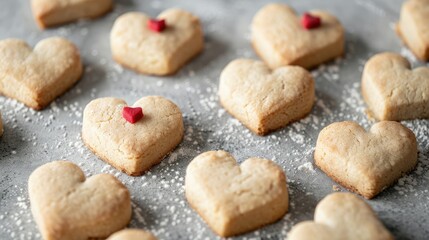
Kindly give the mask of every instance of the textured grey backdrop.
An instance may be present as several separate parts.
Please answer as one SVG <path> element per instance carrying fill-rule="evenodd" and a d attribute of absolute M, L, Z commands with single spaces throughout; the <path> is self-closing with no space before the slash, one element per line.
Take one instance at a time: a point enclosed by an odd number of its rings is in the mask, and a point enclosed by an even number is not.
<path fill-rule="evenodd" d="M 216 91 L 220 72 L 229 61 L 241 57 L 256 58 L 249 41 L 249 27 L 252 17 L 267 1 L 234 1 L 150 0 L 146 1 L 128 0 L 117 1 L 114 12 L 94 21 L 83 21 L 45 31 L 37 29 L 32 17 L 29 0 L 2 0 L 0 11 L 0 39 L 12 37 L 24 39 L 33 45 L 43 38 L 54 36 L 63 36 L 71 40 L 79 46 L 85 66 L 84 76 L 79 83 L 44 111 L 35 112 L 14 101 L 0 97 L 0 107 L 5 123 L 5 134 L 0 140 L 0 239 L 34 239 L 41 238 L 31 216 L 27 190 L 27 179 L 31 172 L 39 166 L 52 160 L 67 159 L 76 163 L 89 175 L 101 173 L 112 173 L 125 183 L 132 193 L 133 207 L 133 219 L 130 225 L 151 230 L 161 239 L 212 239 L 216 237 L 187 204 L 183 192 L 184 179 L 186 166 L 199 152 L 215 149 L 223 149 L 231 152 L 241 161 L 253 155 L 272 159 L 283 167 L 289 179 L 290 199 L 290 212 L 279 222 L 242 236 L 236 239 L 283 239 L 294 224 L 312 218 L 315 206 L 325 196 L 333 191 L 334 182 L 313 166 L 312 156 L 318 133 L 323 127 L 334 121 L 345 120 L 355 120 L 367 127 L 371 125 L 365 114 L 365 106 L 360 95 L 360 80 L 363 63 L 374 53 L 387 50 L 401 53 L 411 59 L 414 65 L 423 65 L 416 61 L 395 35 L 393 27 L 398 18 L 401 1 L 336 0 L 316 1 L 287 1 L 300 13 L 313 8 L 325 9 L 337 16 L 345 26 L 347 51 L 344 58 L 320 67 L 312 72 L 316 78 L 317 101 L 310 116 L 266 137 L 260 137 L 253 135 L 219 107 Z M 160 164 L 141 177 L 131 177 L 119 172 L 100 160 L 84 147 L 80 139 L 82 110 L 90 100 L 98 97 L 111 96 L 123 98 L 131 103 L 143 96 L 156 94 L 170 98 L 180 106 L 185 116 L 186 135 L 182 144 Z M 128 11 L 142 11 L 154 16 L 170 6 L 184 8 L 200 16 L 205 30 L 206 47 L 203 53 L 174 76 L 166 77 L 143 76 L 122 68 L 112 61 L 109 46 L 109 33 L 115 19 L 121 14 Z M 427 239 L 429 232 L 429 199 L 428 120 L 404 122 L 417 134 L 420 149 L 418 169 L 369 202 L 374 208 L 384 223 L 398 239 Z"/>

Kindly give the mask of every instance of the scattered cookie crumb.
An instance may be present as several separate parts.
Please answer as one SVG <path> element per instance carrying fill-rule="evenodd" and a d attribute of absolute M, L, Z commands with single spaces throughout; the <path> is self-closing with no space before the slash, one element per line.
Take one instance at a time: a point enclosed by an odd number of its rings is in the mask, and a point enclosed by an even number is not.
<path fill-rule="evenodd" d="M 332 189 L 334 192 L 338 192 L 342 190 L 341 189 L 338 185 L 334 185 L 333 184 Z"/>

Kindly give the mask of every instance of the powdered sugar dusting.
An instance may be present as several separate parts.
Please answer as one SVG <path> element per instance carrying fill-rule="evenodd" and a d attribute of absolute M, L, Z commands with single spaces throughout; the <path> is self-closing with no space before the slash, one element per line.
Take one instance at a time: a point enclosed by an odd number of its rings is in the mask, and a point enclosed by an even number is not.
<path fill-rule="evenodd" d="M 316 101 L 312 112 L 303 119 L 265 137 L 256 136 L 225 111 L 218 102 L 217 88 L 220 71 L 231 60 L 243 56 L 253 58 L 257 57 L 248 43 L 250 36 L 248 28 L 252 16 L 263 3 L 249 4 L 245 1 L 230 1 L 226 9 L 222 1 L 204 2 L 203 7 L 197 3 L 155 0 L 143 5 L 138 1 L 128 4 L 120 1 L 116 4 L 114 12 L 99 21 L 83 21 L 39 33 L 29 29 L 22 36 L 34 43 L 47 36 L 58 35 L 69 38 L 82 47 L 81 52 L 85 65 L 85 75 L 78 84 L 43 111 L 36 112 L 15 101 L 0 96 L 0 110 L 4 119 L 5 133 L 0 140 L 0 156 L 2 167 L 0 213 L 0 239 L 39 239 L 40 235 L 31 216 L 26 181 L 35 168 L 52 160 L 67 159 L 79 165 L 88 177 L 101 173 L 113 174 L 129 188 L 132 196 L 133 217 L 130 226 L 150 230 L 161 239 L 215 239 L 216 237 L 202 220 L 189 206 L 184 195 L 184 185 L 187 164 L 197 155 L 208 150 L 222 149 L 231 152 L 241 162 L 247 158 L 257 156 L 273 160 L 285 170 L 288 180 L 290 196 L 290 212 L 278 222 L 242 236 L 236 239 L 283 239 L 294 224 L 313 218 L 314 208 L 319 200 L 333 191 L 346 191 L 342 188 L 333 188 L 334 183 L 313 164 L 313 153 L 319 131 L 334 121 L 354 120 L 368 129 L 373 123 L 366 115 L 366 108 L 360 93 L 360 78 L 364 63 L 377 49 L 368 49 L 352 35 L 347 35 L 346 56 L 320 66 L 312 71 L 316 84 Z M 98 159 L 94 154 L 85 147 L 81 139 L 82 116 L 85 105 L 94 98 L 111 96 L 123 98 L 131 103 L 145 95 L 162 95 L 175 101 L 184 112 L 185 132 L 183 143 L 159 164 L 140 177 L 130 177 Z M 191 10 L 201 17 L 206 34 L 206 48 L 202 54 L 174 76 L 161 78 L 135 74 L 113 62 L 111 58 L 106 35 L 116 17 L 134 8 L 150 12 L 150 16 L 155 16 L 163 9 L 177 5 Z M 412 238 L 413 234 L 421 232 L 424 227 L 415 230 L 416 223 L 427 216 L 429 194 L 426 188 L 429 182 L 429 161 L 428 120 L 403 121 L 416 134 L 419 145 L 419 162 L 417 168 L 370 203 L 381 216 L 388 227 L 394 226 L 397 232 Z M 358 0 L 354 3 L 384 18 L 388 13 L 376 3 L 364 0 Z M 400 52 L 414 63 L 418 63 L 405 47 Z M 349 24 L 345 32 L 355 32 L 357 27 Z M 338 11 L 339 19 L 348 19 Z M 357 7 L 348 1 L 346 6 Z M 370 44 L 373 39 L 367 39 L 365 44 Z"/>

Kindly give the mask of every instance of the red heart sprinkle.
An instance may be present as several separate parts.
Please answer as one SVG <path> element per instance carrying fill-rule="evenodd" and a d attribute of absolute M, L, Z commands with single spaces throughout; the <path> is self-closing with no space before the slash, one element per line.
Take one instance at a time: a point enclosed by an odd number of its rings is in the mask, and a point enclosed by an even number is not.
<path fill-rule="evenodd" d="M 123 116 L 126 120 L 127 121 L 133 124 L 140 120 L 140 119 L 144 117 L 143 110 L 141 107 L 129 107 L 125 106 L 123 109 L 122 114 Z"/>
<path fill-rule="evenodd" d="M 301 23 L 304 28 L 309 29 L 318 28 L 321 24 L 321 18 L 310 14 L 311 13 L 304 13 L 304 14 L 301 19 Z"/>
<path fill-rule="evenodd" d="M 155 32 L 162 32 L 166 27 L 166 23 L 165 19 L 159 19 L 161 20 L 154 19 L 150 19 L 147 24 L 149 29 Z"/>

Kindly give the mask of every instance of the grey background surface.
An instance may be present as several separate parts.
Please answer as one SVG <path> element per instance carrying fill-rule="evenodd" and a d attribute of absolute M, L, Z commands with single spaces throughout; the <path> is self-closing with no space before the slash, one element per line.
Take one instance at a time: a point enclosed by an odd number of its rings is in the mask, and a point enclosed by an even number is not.
<path fill-rule="evenodd" d="M 216 1 L 195 1 L 189 0 L 151 1 L 125 0 L 117 1 L 113 12 L 95 21 L 81 21 L 45 31 L 38 30 L 32 18 L 29 0 L 2 0 L 0 10 L 0 39 L 13 37 L 27 40 L 33 47 L 39 40 L 52 36 L 63 36 L 73 41 L 80 49 L 85 66 L 85 72 L 78 84 L 43 111 L 36 112 L 10 99 L 0 97 L 0 110 L 3 116 L 5 132 L 0 141 L 0 239 L 36 239 L 41 238 L 31 216 L 27 188 L 27 179 L 33 170 L 44 163 L 60 159 L 67 159 L 78 164 L 88 176 L 104 172 L 113 174 L 126 184 L 131 191 L 133 204 L 133 218 L 129 226 L 151 230 L 161 239 L 212 239 L 216 237 L 186 203 L 183 190 L 186 166 L 198 154 L 206 150 L 222 149 L 233 153 L 240 162 L 253 155 L 271 159 L 283 167 L 288 177 L 290 194 L 290 211 L 281 221 L 241 236 L 236 239 L 284 239 L 292 226 L 300 221 L 312 219 L 315 207 L 322 198 L 333 191 L 335 183 L 313 165 L 313 152 L 318 133 L 325 126 L 335 121 L 354 120 L 366 127 L 371 125 L 365 114 L 365 107 L 360 94 L 360 81 L 363 64 L 372 54 L 383 51 L 394 51 L 407 56 L 415 66 L 425 64 L 415 60 L 408 50 L 402 46 L 392 27 L 398 18 L 401 1 L 372 1 L 364 0 L 286 1 L 300 13 L 310 9 L 326 9 L 338 17 L 346 29 L 346 54 L 344 58 L 322 66 L 312 71 L 316 79 L 317 102 L 311 114 L 306 118 L 266 137 L 259 137 L 251 133 L 223 110 L 218 103 L 217 92 L 219 74 L 228 62 L 239 57 L 257 58 L 251 47 L 249 27 L 253 14 L 269 1 Z M 160 164 L 141 177 L 131 177 L 119 172 L 100 160 L 83 145 L 80 136 L 83 107 L 92 99 L 107 96 L 120 97 L 131 103 L 146 95 L 160 95 L 170 98 L 178 104 L 184 113 L 186 133 L 183 143 Z M 112 61 L 109 45 L 109 33 L 114 21 L 120 14 L 130 11 L 142 11 L 153 16 L 170 7 L 179 7 L 190 11 L 199 16 L 204 26 L 206 46 L 204 52 L 174 76 L 164 77 L 143 76 L 122 68 Z M 427 239 L 429 235 L 429 161 L 428 120 L 404 121 L 417 135 L 420 148 L 419 164 L 416 170 L 369 202 L 384 223 L 398 239 Z"/>

